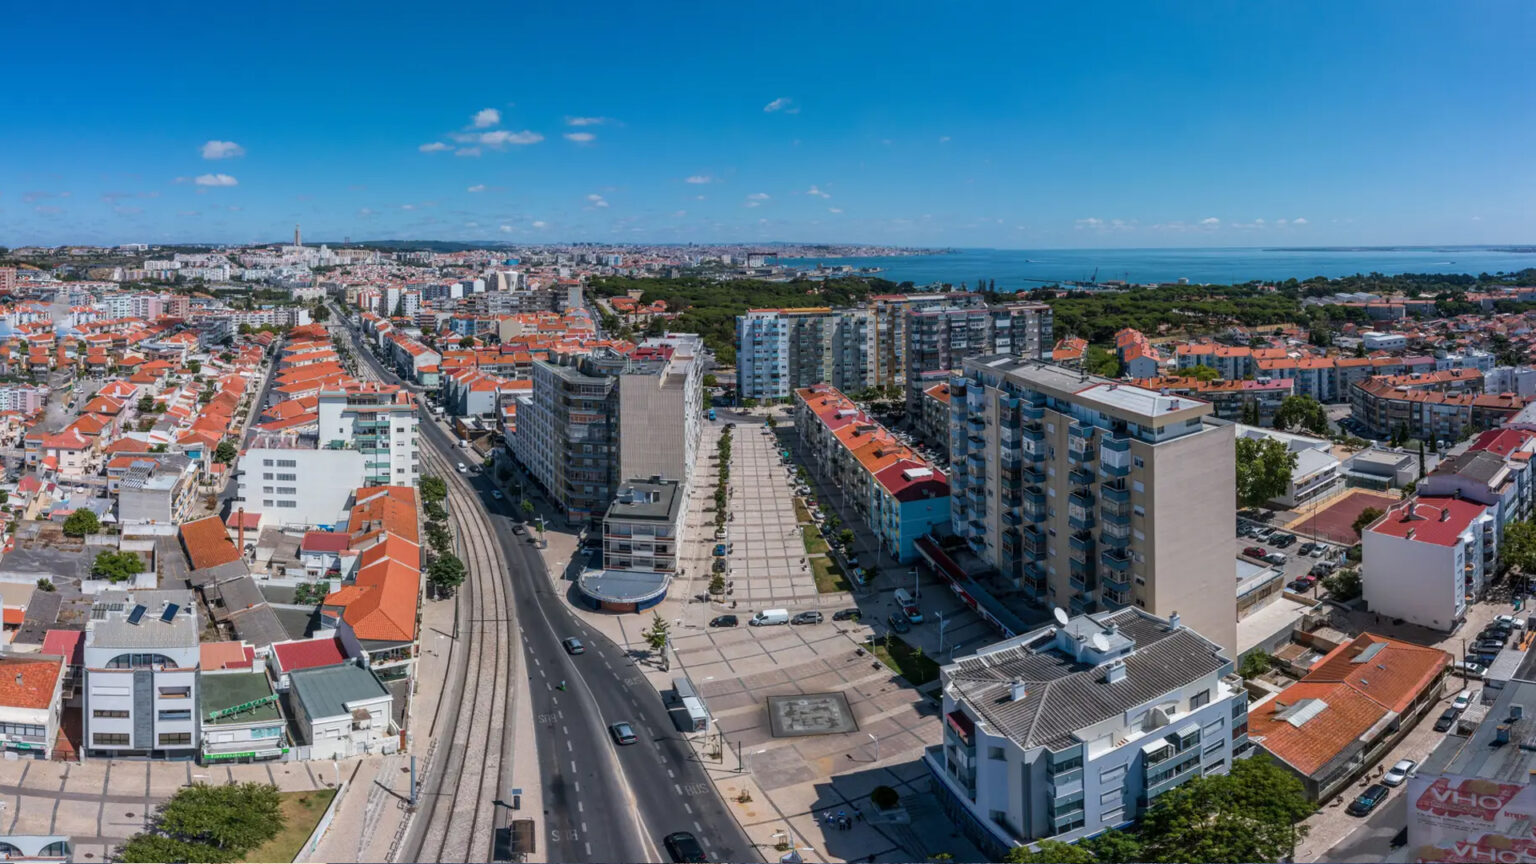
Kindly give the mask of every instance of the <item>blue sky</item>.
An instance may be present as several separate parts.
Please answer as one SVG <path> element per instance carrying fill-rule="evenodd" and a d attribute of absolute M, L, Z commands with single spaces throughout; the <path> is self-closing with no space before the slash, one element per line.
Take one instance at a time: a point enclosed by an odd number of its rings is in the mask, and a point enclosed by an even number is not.
<path fill-rule="evenodd" d="M 311 239 L 427 238 L 532 242 L 817 241 L 1018 248 L 1489 243 L 1535 243 L 1536 66 L 1518 40 L 1536 24 L 1536 6 L 1519 3 L 774 3 L 657 3 L 466 3 L 437 7 L 398 3 L 148 4 L 129 15 L 106 3 L 19 4 L 8 12 L 6 50 L 0 53 L 0 245 L 77 242 L 268 242 L 289 236 L 296 221 Z"/>

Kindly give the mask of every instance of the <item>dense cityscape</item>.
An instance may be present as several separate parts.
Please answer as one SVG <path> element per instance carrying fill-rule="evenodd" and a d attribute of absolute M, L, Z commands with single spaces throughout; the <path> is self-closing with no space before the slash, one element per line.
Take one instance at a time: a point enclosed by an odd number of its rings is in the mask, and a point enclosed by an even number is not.
<path fill-rule="evenodd" d="M 1536 853 L 1536 242 L 1530 202 L 1533 69 L 1517 35 L 1536 27 L 1536 7 L 1511 1 L 1314 4 L 880 4 L 472 4 L 439 10 L 342 0 L 292 10 L 23 4 L 7 10 L 0 201 L 0 860 L 33 862 L 837 862 L 1522 864 Z"/>

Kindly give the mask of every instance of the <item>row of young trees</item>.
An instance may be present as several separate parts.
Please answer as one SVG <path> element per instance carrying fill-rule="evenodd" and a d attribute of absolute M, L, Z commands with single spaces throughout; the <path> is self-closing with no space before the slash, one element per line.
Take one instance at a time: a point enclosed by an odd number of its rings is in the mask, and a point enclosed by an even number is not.
<path fill-rule="evenodd" d="M 426 577 L 429 584 L 439 596 L 450 596 L 467 579 L 467 569 L 462 560 L 453 554 L 453 536 L 446 523 L 447 515 L 445 504 L 448 486 L 442 478 L 432 475 L 426 475 L 421 478 L 418 484 L 423 503 L 423 512 L 426 517 L 425 532 L 428 547 L 431 551 L 431 561 L 427 568 Z"/>

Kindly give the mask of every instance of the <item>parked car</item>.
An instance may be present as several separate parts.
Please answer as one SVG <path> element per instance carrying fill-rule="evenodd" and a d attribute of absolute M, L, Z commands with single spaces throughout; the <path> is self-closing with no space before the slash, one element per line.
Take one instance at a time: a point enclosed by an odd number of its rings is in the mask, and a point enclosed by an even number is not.
<path fill-rule="evenodd" d="M 1487 627 L 1477 635 L 1478 642 L 1487 641 L 1497 641 L 1501 646 L 1507 643 L 1511 635 L 1509 631 L 1496 627 Z"/>
<path fill-rule="evenodd" d="M 1413 774 L 1417 767 L 1415 760 L 1403 759 L 1394 764 L 1382 777 L 1381 783 L 1392 788 L 1400 785 Z"/>
<path fill-rule="evenodd" d="M 1504 624 L 1514 629 L 1523 629 L 1525 625 L 1523 620 L 1511 615 L 1500 615 L 1495 618 L 1495 623 Z"/>
<path fill-rule="evenodd" d="M 905 615 L 910 623 L 915 624 L 923 623 L 924 617 L 918 606 L 914 605 L 907 605 L 902 607 L 902 611 Z"/>
<path fill-rule="evenodd" d="M 1307 577 L 1303 577 L 1286 584 L 1286 588 L 1294 593 L 1305 593 L 1311 590 L 1316 581 Z"/>
<path fill-rule="evenodd" d="M 521 535 L 525 534 L 526 530 L 525 526 L 521 524 L 514 524 L 512 529 L 515 535 Z"/>
<path fill-rule="evenodd" d="M 703 848 L 693 834 L 686 832 L 675 832 L 664 837 L 664 845 L 674 864 L 700 864 L 707 861 Z"/>
<path fill-rule="evenodd" d="M 736 615 L 730 614 L 724 614 L 712 618 L 709 622 L 709 627 L 734 627 L 738 625 L 738 619 Z"/>
<path fill-rule="evenodd" d="M 910 632 L 911 626 L 906 616 L 899 612 L 893 612 L 888 619 L 888 623 L 892 630 L 897 633 L 906 633 Z"/>
<path fill-rule="evenodd" d="M 1263 557 L 1264 560 L 1273 565 L 1278 566 L 1282 566 L 1286 564 L 1288 559 L 1284 553 L 1278 552 L 1271 552 Z"/>
<path fill-rule="evenodd" d="M 457 471 L 462 474 L 467 473 L 468 469 L 465 463 L 459 462 L 461 463 L 457 463 Z"/>
<path fill-rule="evenodd" d="M 1243 555 L 1260 559 L 1264 559 L 1268 553 L 1263 547 L 1257 546 L 1248 546 L 1243 551 Z"/>
<path fill-rule="evenodd" d="M 504 498 L 504 494 L 499 490 L 492 490 L 491 494 L 494 500 L 501 500 Z"/>
<path fill-rule="evenodd" d="M 1469 677 L 1481 678 L 1486 671 L 1486 666 L 1471 660 L 1464 660 L 1453 664 L 1453 668 L 1465 675 Z"/>
<path fill-rule="evenodd" d="M 561 642 L 568 654 L 573 655 L 579 655 L 585 653 L 585 648 L 580 639 L 573 637 L 568 637 Z"/>
<path fill-rule="evenodd" d="M 1308 541 L 1303 543 L 1298 548 L 1296 553 L 1300 556 L 1310 556 L 1316 545 L 1312 542 Z"/>
<path fill-rule="evenodd" d="M 823 622 L 823 616 L 821 612 L 812 610 L 814 611 L 805 611 L 795 614 L 791 620 L 791 623 L 796 625 L 807 624 L 815 624 Z"/>
<path fill-rule="evenodd" d="M 1260 526 L 1256 531 L 1254 536 L 1259 539 L 1263 540 L 1268 538 L 1276 532 L 1275 528 L 1271 526 Z"/>
<path fill-rule="evenodd" d="M 1387 786 L 1377 783 L 1372 784 L 1349 804 L 1347 811 L 1350 815 L 1363 817 L 1368 815 L 1387 798 L 1390 791 Z"/>
<path fill-rule="evenodd" d="M 1329 550 L 1329 547 L 1323 543 L 1319 542 L 1314 544 L 1313 549 L 1309 554 L 1313 557 L 1320 558 L 1326 554 Z"/>
<path fill-rule="evenodd" d="M 1465 711 L 1478 696 L 1479 690 L 1462 690 L 1455 698 L 1452 705 L 1458 712 Z"/>
<path fill-rule="evenodd" d="M 1318 578 L 1330 576 L 1335 568 L 1330 562 L 1318 562 L 1309 569 L 1308 575 Z"/>
<path fill-rule="evenodd" d="M 1450 730 L 1456 721 L 1458 714 L 1457 710 L 1453 708 L 1447 708 L 1442 713 L 1434 724 L 1434 731 L 1439 732 L 1446 732 Z"/>
<path fill-rule="evenodd" d="M 1491 653 L 1496 654 L 1504 649 L 1504 642 L 1496 639 L 1485 639 L 1477 641 L 1473 647 L 1473 651 Z"/>
<path fill-rule="evenodd" d="M 1497 658 L 1497 653 L 1488 652 L 1473 653 L 1469 658 L 1485 667 L 1491 666 Z"/>
<path fill-rule="evenodd" d="M 833 621 L 859 620 L 861 616 L 860 610 L 856 608 L 848 608 L 837 611 L 833 616 Z"/>
<path fill-rule="evenodd" d="M 636 743 L 638 739 L 636 734 L 630 723 L 621 721 L 610 725 L 609 730 L 616 743 L 622 746 Z"/>
<path fill-rule="evenodd" d="M 1296 542 L 1295 535 L 1283 533 L 1279 533 L 1271 535 L 1268 542 L 1277 548 L 1285 548 Z"/>

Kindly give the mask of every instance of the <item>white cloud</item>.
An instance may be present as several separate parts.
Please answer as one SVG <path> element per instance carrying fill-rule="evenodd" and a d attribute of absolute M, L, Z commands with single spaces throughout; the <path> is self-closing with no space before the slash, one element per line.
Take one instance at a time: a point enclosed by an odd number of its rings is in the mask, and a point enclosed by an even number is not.
<path fill-rule="evenodd" d="M 475 128 L 486 128 L 497 125 L 501 120 L 500 112 L 494 108 L 486 108 L 477 112 L 473 117 L 472 124 Z"/>
<path fill-rule="evenodd" d="M 1074 225 L 1076 229 L 1093 228 L 1097 228 L 1103 225 L 1103 221 L 1095 217 L 1088 217 L 1075 220 Z"/>
<path fill-rule="evenodd" d="M 357 211 L 357 215 L 361 217 L 367 217 L 373 215 L 374 211 L 370 208 L 366 207 L 362 207 Z"/>
<path fill-rule="evenodd" d="M 57 215 L 64 212 L 63 208 L 49 205 L 39 205 L 33 208 L 36 213 L 43 215 Z"/>
<path fill-rule="evenodd" d="M 1283 226 L 1287 225 L 1287 220 L 1282 218 L 1276 221 L 1277 225 Z"/>
<path fill-rule="evenodd" d="M 470 228 L 479 228 L 479 222 L 470 221 L 464 223 L 465 227 Z"/>
<path fill-rule="evenodd" d="M 416 205 L 408 203 L 400 205 L 400 209 L 410 211 L 416 209 Z"/>
<path fill-rule="evenodd" d="M 832 197 L 829 193 L 826 193 L 819 189 L 818 185 L 813 185 L 807 190 L 806 194 L 817 197 L 820 197 L 824 199 L 828 199 Z"/>
<path fill-rule="evenodd" d="M 588 143 L 596 139 L 594 134 L 586 132 L 576 132 L 574 133 L 566 133 L 563 137 L 568 140 L 577 143 Z"/>
<path fill-rule="evenodd" d="M 791 114 L 799 113 L 799 107 L 794 104 L 793 100 L 787 97 L 778 97 L 763 107 L 763 111 L 770 113 L 781 112 Z"/>
<path fill-rule="evenodd" d="M 843 212 L 842 208 L 832 207 L 827 208 L 829 213 L 838 214 L 844 213 Z"/>
<path fill-rule="evenodd" d="M 1215 226 L 1220 224 L 1220 219 L 1216 217 L 1207 217 L 1200 221 L 1200 225 Z"/>
<path fill-rule="evenodd" d="M 701 194 L 695 196 L 695 199 L 701 201 L 706 200 L 707 196 Z"/>
<path fill-rule="evenodd" d="M 713 178 L 708 175 L 694 175 L 685 178 L 684 182 L 691 184 L 707 184 L 713 182 Z"/>
<path fill-rule="evenodd" d="M 487 187 L 483 184 L 474 184 L 476 185 L 469 186 L 466 191 L 470 193 L 476 193 L 484 191 Z"/>
<path fill-rule="evenodd" d="M 770 199 L 770 195 L 766 193 L 753 193 L 748 195 L 747 198 L 751 200 L 761 201 Z"/>
<path fill-rule="evenodd" d="M 245 150 L 235 142 L 229 141 L 210 140 L 201 146 L 201 154 L 204 159 L 213 160 L 233 158 L 245 155 Z"/>
<path fill-rule="evenodd" d="M 597 208 L 607 208 L 610 204 L 602 195 L 594 193 L 588 195 L 587 199 L 591 206 Z"/>
<path fill-rule="evenodd" d="M 230 187 L 238 185 L 238 181 L 233 177 L 229 175 L 220 173 L 221 174 L 206 174 L 197 176 L 194 181 L 198 186 Z"/>
<path fill-rule="evenodd" d="M 499 149 L 508 145 L 526 145 L 540 142 L 545 139 L 542 134 L 526 130 L 519 132 L 512 132 L 505 130 L 496 130 L 482 133 L 477 136 L 468 136 L 480 144 L 486 146 Z"/>
<path fill-rule="evenodd" d="M 743 206 L 749 208 L 755 208 L 760 206 L 762 202 L 753 200 L 745 201 Z"/>
<path fill-rule="evenodd" d="M 515 230 L 514 227 L 508 224 L 499 225 L 498 230 L 503 233 L 511 233 Z"/>
<path fill-rule="evenodd" d="M 675 211 L 673 215 L 676 218 L 681 218 L 687 216 L 687 210 L 680 209 Z"/>
<path fill-rule="evenodd" d="M 482 150 L 478 147 L 464 147 L 455 151 L 454 155 L 458 157 L 480 157 Z"/>
<path fill-rule="evenodd" d="M 940 143 L 947 143 L 952 140 L 950 136 L 942 136 L 938 139 Z"/>
<path fill-rule="evenodd" d="M 1303 217 L 1298 217 L 1292 220 L 1292 225 L 1304 225 L 1308 224 L 1308 220 Z"/>
<path fill-rule="evenodd" d="M 418 150 L 423 153 L 438 152 L 445 151 L 451 149 L 450 145 L 443 142 L 432 142 L 418 146 Z"/>
<path fill-rule="evenodd" d="M 537 220 L 531 223 L 532 227 L 539 229 L 546 227 L 546 222 L 541 220 Z"/>
<path fill-rule="evenodd" d="M 613 124 L 618 122 L 612 118 L 604 117 L 578 117 L 568 116 L 564 119 L 567 125 L 580 127 Z"/>

